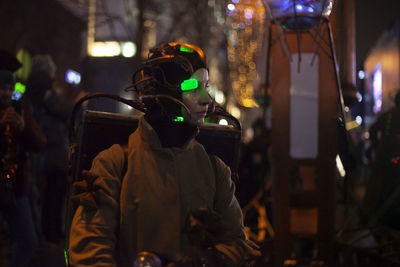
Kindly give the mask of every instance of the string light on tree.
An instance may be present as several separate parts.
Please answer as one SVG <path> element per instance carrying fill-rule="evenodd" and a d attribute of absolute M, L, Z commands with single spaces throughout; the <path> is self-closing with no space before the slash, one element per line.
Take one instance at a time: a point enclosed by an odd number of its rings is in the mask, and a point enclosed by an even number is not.
<path fill-rule="evenodd" d="M 228 19 L 227 22 L 231 27 L 228 36 L 228 58 L 230 73 L 234 95 L 238 104 L 244 107 L 257 107 L 258 105 L 254 98 L 254 86 L 257 81 L 256 58 L 261 49 L 262 43 L 262 38 L 264 31 L 265 10 L 261 0 L 242 0 L 240 1 L 233 1 L 228 5 L 226 10 Z"/>

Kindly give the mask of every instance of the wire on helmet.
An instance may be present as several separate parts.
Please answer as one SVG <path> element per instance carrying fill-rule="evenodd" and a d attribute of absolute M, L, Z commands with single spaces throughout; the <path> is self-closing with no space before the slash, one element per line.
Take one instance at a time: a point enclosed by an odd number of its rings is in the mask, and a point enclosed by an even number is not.
<path fill-rule="evenodd" d="M 203 51 L 198 47 L 194 45 L 182 43 L 171 42 L 163 44 L 150 50 L 148 58 L 133 75 L 133 84 L 125 90 L 129 91 L 132 90 L 137 92 L 140 95 L 145 95 L 166 94 L 181 99 L 181 93 L 183 89 L 189 90 L 187 86 L 182 87 L 182 83 L 192 75 L 198 68 L 207 68 L 206 63 L 206 59 Z"/>

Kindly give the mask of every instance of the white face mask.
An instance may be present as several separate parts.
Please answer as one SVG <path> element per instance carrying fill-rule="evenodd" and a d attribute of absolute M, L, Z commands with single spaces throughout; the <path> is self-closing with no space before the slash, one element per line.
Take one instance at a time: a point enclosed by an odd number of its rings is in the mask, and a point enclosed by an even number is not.
<path fill-rule="evenodd" d="M 206 89 L 208 84 L 209 78 L 207 69 L 201 68 L 197 70 L 193 74 L 189 79 L 193 79 L 197 80 L 198 86 L 194 89 L 182 92 L 182 100 L 184 104 L 188 107 L 191 116 L 188 116 L 187 112 L 184 110 L 183 114 L 186 120 L 191 120 L 194 124 L 200 125 L 204 123 L 204 119 L 206 115 L 208 110 L 208 106 L 209 106 L 211 102 L 211 98 L 208 93 Z"/>

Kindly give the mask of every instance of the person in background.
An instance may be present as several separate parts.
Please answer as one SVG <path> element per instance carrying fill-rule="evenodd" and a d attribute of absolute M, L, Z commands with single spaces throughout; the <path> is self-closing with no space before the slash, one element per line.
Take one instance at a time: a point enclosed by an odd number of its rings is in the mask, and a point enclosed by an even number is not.
<path fill-rule="evenodd" d="M 0 216 L 6 221 L 10 239 L 11 258 L 10 263 L 10 267 L 21 266 L 28 266 L 36 248 L 38 243 L 38 238 L 35 231 L 30 202 L 30 195 L 32 190 L 30 153 L 40 151 L 44 146 L 46 142 L 46 138 L 41 131 L 31 113 L 31 107 L 28 101 L 22 100 L 18 102 L 11 101 L 15 83 L 13 72 L 8 69 L 0 69 L 0 180 Z"/>
<path fill-rule="evenodd" d="M 70 234 L 70 261 L 72 266 L 133 266 L 136 254 L 145 251 L 155 253 L 164 259 L 164 263 L 172 262 L 176 266 L 242 266 L 246 255 L 258 253 L 245 238 L 241 209 L 234 195 L 235 187 L 231 179 L 229 167 L 219 158 L 208 154 L 202 145 L 194 139 L 208 112 L 212 105 L 212 101 L 207 91 L 209 81 L 208 70 L 204 53 L 198 46 L 181 43 L 165 43 L 151 50 L 148 58 L 134 75 L 133 88 L 146 105 L 146 113 L 140 120 L 137 130 L 131 134 L 127 148 L 115 145 L 100 153 L 93 161 L 91 170 L 85 174 L 83 181 L 76 183 L 78 194 L 73 198 L 78 204 L 72 223 Z"/>
<path fill-rule="evenodd" d="M 35 55 L 32 60 L 31 74 L 28 78 L 26 94 L 33 104 L 34 115 L 40 127 L 45 134 L 47 139 L 47 144 L 43 152 L 36 156 L 36 169 L 37 183 L 40 188 L 41 196 L 41 215 L 41 231 L 47 241 L 55 243 L 62 241 L 64 237 L 63 228 L 63 217 L 68 171 L 68 154 L 69 150 L 68 141 L 68 120 L 73 107 L 74 102 L 69 100 L 62 89 L 54 86 L 56 67 L 50 55 Z"/>
<path fill-rule="evenodd" d="M 397 91 L 394 100 L 395 104 L 393 108 L 379 115 L 376 121 L 369 129 L 371 145 L 370 154 L 372 169 L 371 177 L 368 183 L 365 200 L 366 215 L 370 218 L 372 217 L 384 224 L 400 229 L 400 210 L 398 204 L 400 197 L 400 91 Z"/>

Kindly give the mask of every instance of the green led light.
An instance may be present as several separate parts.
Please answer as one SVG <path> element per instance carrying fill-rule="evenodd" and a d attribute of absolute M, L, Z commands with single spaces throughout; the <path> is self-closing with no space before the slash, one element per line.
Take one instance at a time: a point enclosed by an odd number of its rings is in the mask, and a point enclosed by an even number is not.
<path fill-rule="evenodd" d="M 23 93 L 21 94 L 25 93 L 26 86 L 23 84 L 19 82 L 18 81 L 15 85 L 14 91 L 15 90 L 16 92 Z"/>
<path fill-rule="evenodd" d="M 192 90 L 197 88 L 198 86 L 198 82 L 197 80 L 192 78 L 193 79 L 184 80 L 181 84 L 181 90 L 184 91 Z"/>
<path fill-rule="evenodd" d="M 183 122 L 184 120 L 184 118 L 179 116 L 177 116 L 177 117 L 173 119 L 173 121 L 178 122 Z"/>
<path fill-rule="evenodd" d="M 64 249 L 64 253 L 66 266 L 69 266 L 68 255 L 68 253 L 66 249 Z"/>
<path fill-rule="evenodd" d="M 194 51 L 195 50 L 185 47 L 180 47 L 180 51 L 184 52 L 193 53 Z"/>

